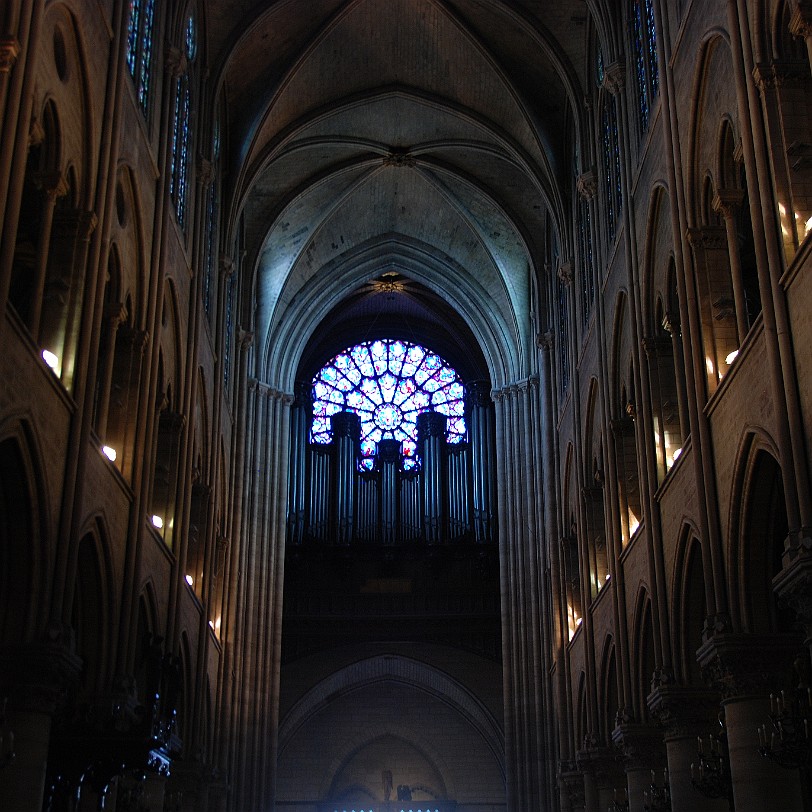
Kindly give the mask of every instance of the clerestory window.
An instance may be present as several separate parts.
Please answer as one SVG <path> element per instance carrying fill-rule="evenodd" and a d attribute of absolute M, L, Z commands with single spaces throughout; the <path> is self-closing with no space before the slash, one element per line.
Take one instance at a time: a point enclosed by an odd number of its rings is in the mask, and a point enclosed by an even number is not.
<path fill-rule="evenodd" d="M 434 411 L 447 417 L 446 440 L 453 445 L 466 439 L 466 425 L 464 413 L 464 387 L 456 371 L 440 356 L 420 345 L 401 340 L 386 339 L 360 343 L 336 355 L 313 379 L 313 416 L 311 428 L 311 441 L 318 444 L 329 444 L 332 438 L 330 417 L 339 412 L 352 411 L 360 417 L 360 468 L 371 472 L 375 467 L 378 445 L 383 440 L 394 440 L 400 443 L 402 468 L 407 471 L 419 467 L 417 417 L 421 412 Z"/>

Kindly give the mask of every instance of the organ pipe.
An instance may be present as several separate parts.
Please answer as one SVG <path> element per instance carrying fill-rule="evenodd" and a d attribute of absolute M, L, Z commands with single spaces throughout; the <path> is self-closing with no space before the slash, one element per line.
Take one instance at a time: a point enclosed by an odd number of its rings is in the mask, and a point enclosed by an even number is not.
<path fill-rule="evenodd" d="M 417 417 L 418 446 L 421 450 L 422 464 L 423 523 L 424 539 L 430 543 L 437 543 L 443 541 L 444 533 L 444 518 L 443 514 L 444 490 L 443 476 L 445 437 L 447 417 L 437 412 L 424 412 Z"/>
<path fill-rule="evenodd" d="M 401 451 L 400 441 L 394 440 L 381 440 L 378 444 L 378 460 L 380 468 L 381 512 L 381 539 L 384 544 L 395 544 L 398 540 L 398 525 L 397 504 L 398 500 L 397 485 L 397 472 L 400 461 Z"/>
<path fill-rule="evenodd" d="M 339 412 L 331 417 L 331 425 L 335 450 L 335 462 L 336 520 L 334 524 L 337 535 L 337 544 L 349 544 L 355 536 L 354 520 L 355 516 L 356 472 L 357 468 L 356 459 L 357 450 L 360 439 L 360 417 L 352 412 Z"/>

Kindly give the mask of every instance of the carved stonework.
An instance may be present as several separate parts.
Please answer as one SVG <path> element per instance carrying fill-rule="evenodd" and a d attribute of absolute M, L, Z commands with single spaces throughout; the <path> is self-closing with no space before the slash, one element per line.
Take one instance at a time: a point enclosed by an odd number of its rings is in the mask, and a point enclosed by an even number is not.
<path fill-rule="evenodd" d="M 670 684 L 662 684 L 653 687 L 647 699 L 648 706 L 652 714 L 664 729 L 664 736 L 666 740 L 673 738 L 693 737 L 704 733 L 716 726 L 720 705 L 720 697 L 715 692 L 703 689 Z"/>
<path fill-rule="evenodd" d="M 688 228 L 686 234 L 689 243 L 694 249 L 707 250 L 722 250 L 727 248 L 727 241 L 726 232 L 724 228 L 720 226 L 706 226 L 699 228 Z"/>
<path fill-rule="evenodd" d="M 573 280 L 573 265 L 572 261 L 564 261 L 559 265 L 558 272 L 558 278 L 564 285 L 569 286 Z"/>
<path fill-rule="evenodd" d="M 656 359 L 664 357 L 669 357 L 673 354 L 673 350 L 671 338 L 667 336 L 648 336 L 641 339 L 641 344 L 648 358 L 652 359 Z"/>
<path fill-rule="evenodd" d="M 789 685 L 792 677 L 792 666 L 800 647 L 800 639 L 793 635 L 749 635 L 723 632 L 710 637 L 697 651 L 697 659 L 701 667 L 704 680 L 709 687 L 719 692 L 723 699 L 730 699 L 762 695 Z"/>
<path fill-rule="evenodd" d="M 408 150 L 402 150 L 392 149 L 383 159 L 383 165 L 389 167 L 413 167 L 417 164 L 415 159 Z"/>
<path fill-rule="evenodd" d="M 578 193 L 583 200 L 588 201 L 592 200 L 595 196 L 597 192 L 597 177 L 594 169 L 590 169 L 577 177 L 576 186 Z"/>
<path fill-rule="evenodd" d="M 812 635 L 812 558 L 804 542 L 812 542 L 809 538 L 803 539 L 795 549 L 791 545 L 785 556 L 785 566 L 773 580 L 773 588 L 777 595 L 788 605 L 792 608 L 804 625 L 808 637 Z"/>
<path fill-rule="evenodd" d="M 240 348 L 243 352 L 247 351 L 252 345 L 254 336 L 253 332 L 240 329 L 238 333 L 238 340 Z"/>
<path fill-rule="evenodd" d="M 621 766 L 617 751 L 613 748 L 602 746 L 597 746 L 594 741 L 594 737 L 587 736 L 583 748 L 577 752 L 576 757 L 577 766 L 581 771 L 590 773 L 597 787 L 603 788 L 626 784 L 621 774 Z"/>
<path fill-rule="evenodd" d="M 220 255 L 220 271 L 223 278 L 226 279 L 230 277 L 236 270 L 236 266 L 233 259 L 225 255 Z"/>
<path fill-rule="evenodd" d="M 571 761 L 561 761 L 559 767 L 559 783 L 566 793 L 566 795 L 572 809 L 576 809 L 583 808 L 585 804 L 585 796 L 584 777 L 582 772 L 578 770 L 575 763 Z"/>
<path fill-rule="evenodd" d="M 539 333 L 537 336 L 537 345 L 540 349 L 551 350 L 554 343 L 554 335 L 552 331 L 548 331 L 543 333 Z"/>
<path fill-rule="evenodd" d="M 621 61 L 616 61 L 604 67 L 604 73 L 603 86 L 607 91 L 613 95 L 619 94 L 623 89 L 625 82 L 625 66 Z"/>
<path fill-rule="evenodd" d="M 167 71 L 172 79 L 176 79 L 185 74 L 188 69 L 188 61 L 184 52 L 174 46 L 170 46 L 167 50 L 165 61 L 165 66 Z"/>
<path fill-rule="evenodd" d="M 198 162 L 197 173 L 197 180 L 205 190 L 211 185 L 214 177 L 213 166 L 212 162 L 204 158 L 200 158 Z"/>
<path fill-rule="evenodd" d="M 612 740 L 621 755 L 623 765 L 626 770 L 635 769 L 660 769 L 665 766 L 666 760 L 662 731 L 655 729 L 648 725 L 629 723 L 624 723 L 618 725 L 612 732 Z"/>
<path fill-rule="evenodd" d="M 20 46 L 16 38 L 10 37 L 0 38 L 0 74 L 9 73 L 15 64 L 20 51 Z"/>
<path fill-rule="evenodd" d="M 53 714 L 67 697 L 68 691 L 78 683 L 82 667 L 82 661 L 75 652 L 75 638 L 71 628 L 54 623 L 49 626 L 41 640 L 37 642 L 5 646 L 0 652 L 0 690 L 4 696 L 8 696 L 9 705 L 16 712 L 27 712 Z"/>
<path fill-rule="evenodd" d="M 806 39 L 812 37 L 812 4 L 803 0 L 799 0 L 792 14 L 789 24 L 789 31 L 794 36 Z"/>
<path fill-rule="evenodd" d="M 714 211 L 721 214 L 726 219 L 733 219 L 737 214 L 744 200 L 744 193 L 742 189 L 721 189 L 716 192 L 711 202 L 711 206 Z"/>
<path fill-rule="evenodd" d="M 753 76 L 760 91 L 763 95 L 768 91 L 784 88 L 801 88 L 809 81 L 809 67 L 793 62 L 783 62 L 773 61 L 769 63 L 756 65 L 753 71 Z"/>

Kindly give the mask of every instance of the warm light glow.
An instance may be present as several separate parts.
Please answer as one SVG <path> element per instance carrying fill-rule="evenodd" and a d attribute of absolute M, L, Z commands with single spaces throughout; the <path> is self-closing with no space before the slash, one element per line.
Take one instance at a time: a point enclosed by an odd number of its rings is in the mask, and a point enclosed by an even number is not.
<path fill-rule="evenodd" d="M 738 348 L 727 355 L 724 362 L 728 365 L 731 365 L 738 355 L 739 351 Z"/>
<path fill-rule="evenodd" d="M 706 366 L 708 373 L 708 374 L 713 375 L 714 373 L 714 365 L 713 361 L 710 357 L 706 357 Z"/>
<path fill-rule="evenodd" d="M 43 350 L 41 354 L 44 361 L 52 370 L 57 371 L 59 364 L 59 360 L 57 356 L 52 352 L 47 350 Z"/>
<path fill-rule="evenodd" d="M 639 527 L 640 523 L 637 517 L 629 510 L 629 537 L 633 536 L 636 531 Z"/>
<path fill-rule="evenodd" d="M 675 461 L 678 459 L 682 452 L 682 448 L 680 447 L 676 449 L 675 449 L 673 453 L 673 460 Z"/>
<path fill-rule="evenodd" d="M 607 573 L 605 577 L 605 581 L 608 582 L 611 578 L 611 573 Z"/>
<path fill-rule="evenodd" d="M 105 445 L 102 447 L 102 451 L 105 455 L 110 461 L 115 462 L 117 458 L 117 453 L 115 449 L 109 446 Z"/>
<path fill-rule="evenodd" d="M 805 226 L 805 235 L 803 236 L 807 236 L 812 230 L 812 217 L 811 217 L 806 221 Z"/>
<path fill-rule="evenodd" d="M 221 624 L 221 618 L 218 616 L 215 622 L 214 627 L 217 634 L 219 635 Z"/>
<path fill-rule="evenodd" d="M 193 586 L 194 582 L 192 575 L 188 574 L 185 577 L 186 581 L 189 586 Z"/>
<path fill-rule="evenodd" d="M 153 526 L 159 529 L 163 529 L 163 519 L 157 515 L 152 515 L 151 519 Z"/>
<path fill-rule="evenodd" d="M 786 213 L 786 209 L 783 203 L 779 203 L 779 212 L 783 217 Z"/>

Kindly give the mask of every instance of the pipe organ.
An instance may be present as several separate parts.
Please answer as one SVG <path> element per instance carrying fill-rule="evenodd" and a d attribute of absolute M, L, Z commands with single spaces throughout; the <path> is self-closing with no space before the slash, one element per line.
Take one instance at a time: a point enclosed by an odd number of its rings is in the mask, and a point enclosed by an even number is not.
<path fill-rule="evenodd" d="M 467 436 L 460 442 L 448 442 L 446 414 L 428 408 L 417 416 L 417 454 L 408 457 L 400 440 L 381 438 L 371 459 L 361 454 L 361 417 L 349 409 L 330 415 L 331 440 L 326 443 L 311 440 L 312 398 L 308 385 L 299 386 L 291 417 L 291 465 L 288 510 L 288 544 L 313 542 L 338 545 L 369 543 L 388 545 L 421 542 L 431 544 L 460 541 L 486 543 L 496 541 L 495 500 L 494 411 L 487 382 L 474 382 L 466 386 L 465 409 Z"/>

